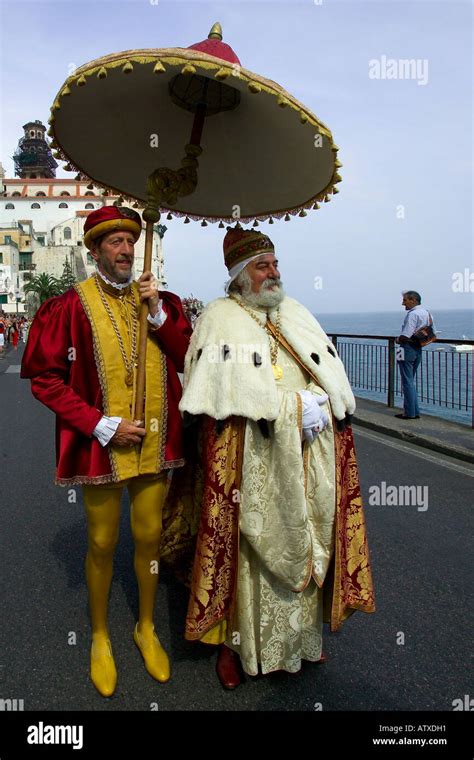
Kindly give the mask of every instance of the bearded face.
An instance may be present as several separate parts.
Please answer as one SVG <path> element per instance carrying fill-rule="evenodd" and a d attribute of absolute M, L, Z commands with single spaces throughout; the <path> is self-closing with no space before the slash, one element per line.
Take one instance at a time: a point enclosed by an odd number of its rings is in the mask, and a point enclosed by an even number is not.
<path fill-rule="evenodd" d="M 285 296 L 278 268 L 278 262 L 273 254 L 266 254 L 247 265 L 236 279 L 235 284 L 239 288 L 241 296 L 250 306 L 267 309 L 273 308 L 279 305 Z"/>

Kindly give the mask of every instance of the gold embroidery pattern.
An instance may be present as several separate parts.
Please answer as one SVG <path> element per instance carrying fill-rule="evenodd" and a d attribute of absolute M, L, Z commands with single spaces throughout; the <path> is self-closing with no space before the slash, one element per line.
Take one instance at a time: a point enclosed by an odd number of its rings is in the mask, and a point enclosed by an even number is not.
<path fill-rule="evenodd" d="M 245 424 L 245 419 L 233 417 L 227 421 L 223 430 L 218 436 L 215 431 L 215 421 L 209 418 L 204 419 L 203 443 L 202 450 L 204 465 L 203 495 L 198 539 L 192 578 L 190 599 L 186 621 L 186 639 L 199 639 L 221 620 L 232 617 L 238 563 L 239 503 L 236 492 L 240 493 L 241 462 Z"/>
<path fill-rule="evenodd" d="M 349 426 L 341 433 L 335 432 L 336 484 L 336 500 L 337 512 L 334 577 L 334 585 L 331 615 L 331 630 L 335 631 L 340 627 L 344 619 L 355 609 L 367 612 L 375 612 L 375 603 L 364 516 L 361 497 L 357 464 L 352 431 Z"/>

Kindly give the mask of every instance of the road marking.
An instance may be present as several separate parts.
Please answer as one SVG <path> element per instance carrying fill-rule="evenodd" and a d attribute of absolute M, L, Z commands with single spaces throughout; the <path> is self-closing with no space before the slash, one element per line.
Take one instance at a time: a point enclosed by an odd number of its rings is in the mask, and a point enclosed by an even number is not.
<path fill-rule="evenodd" d="M 467 464 L 465 466 L 457 464 L 448 457 L 440 453 L 436 456 L 432 455 L 421 449 L 421 447 L 414 444 L 402 443 L 381 434 L 358 427 L 356 433 L 357 434 L 400 451 L 413 455 L 425 460 L 445 467 L 453 471 L 459 472 L 470 477 L 474 477 L 474 467 Z"/>
<path fill-rule="evenodd" d="M 6 369 L 5 373 L 17 373 L 19 374 L 21 369 L 21 365 L 11 365 Z"/>

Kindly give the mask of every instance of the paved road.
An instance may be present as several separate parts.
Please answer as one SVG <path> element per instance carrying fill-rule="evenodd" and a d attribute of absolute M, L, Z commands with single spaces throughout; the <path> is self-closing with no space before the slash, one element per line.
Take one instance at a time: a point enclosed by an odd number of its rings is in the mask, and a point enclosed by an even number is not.
<path fill-rule="evenodd" d="M 317 702 L 325 710 L 452 710 L 452 701 L 470 693 L 468 680 L 471 554 L 473 473 L 469 466 L 358 428 L 355 433 L 363 488 L 378 606 L 375 616 L 356 613 L 337 634 L 327 635 L 325 648 L 330 658 L 325 666 L 306 664 L 298 675 L 279 673 L 262 678 L 248 678 L 246 685 L 233 692 L 223 692 L 214 674 L 214 655 L 209 647 L 184 642 L 181 634 L 186 602 L 182 589 L 163 571 L 160 585 L 156 619 L 158 632 L 173 661 L 173 677 L 167 685 L 159 685 L 147 675 L 132 639 L 137 603 L 128 512 L 124 503 L 121 541 L 116 560 L 110 610 L 110 622 L 119 677 L 117 692 L 111 700 L 102 699 L 88 680 L 89 636 L 86 589 L 83 572 L 86 538 L 79 488 L 76 503 L 69 502 L 67 490 L 53 486 L 54 452 L 54 416 L 31 397 L 29 383 L 18 378 L 21 349 L 0 360 L 0 470 L 1 482 L 0 539 L 1 572 L 0 699 L 24 699 L 24 710 L 149 710 L 154 702 L 160 710 L 314 710 Z M 429 487 L 417 505 L 369 505 L 369 496 L 383 481 L 388 486 L 416 485 Z"/>

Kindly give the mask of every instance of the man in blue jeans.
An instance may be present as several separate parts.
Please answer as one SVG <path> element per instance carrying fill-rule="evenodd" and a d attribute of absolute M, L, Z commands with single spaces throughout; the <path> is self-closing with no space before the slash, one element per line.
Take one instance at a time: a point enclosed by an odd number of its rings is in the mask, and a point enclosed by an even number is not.
<path fill-rule="evenodd" d="M 417 340 L 412 337 L 418 330 L 430 324 L 430 313 L 421 306 L 421 295 L 415 291 L 405 291 L 403 295 L 402 304 L 407 312 L 400 335 L 395 341 L 401 346 L 401 357 L 398 362 L 401 378 L 404 401 L 404 414 L 396 414 L 395 417 L 402 419 L 420 419 L 415 379 L 416 373 L 422 357 L 422 349 Z"/>

